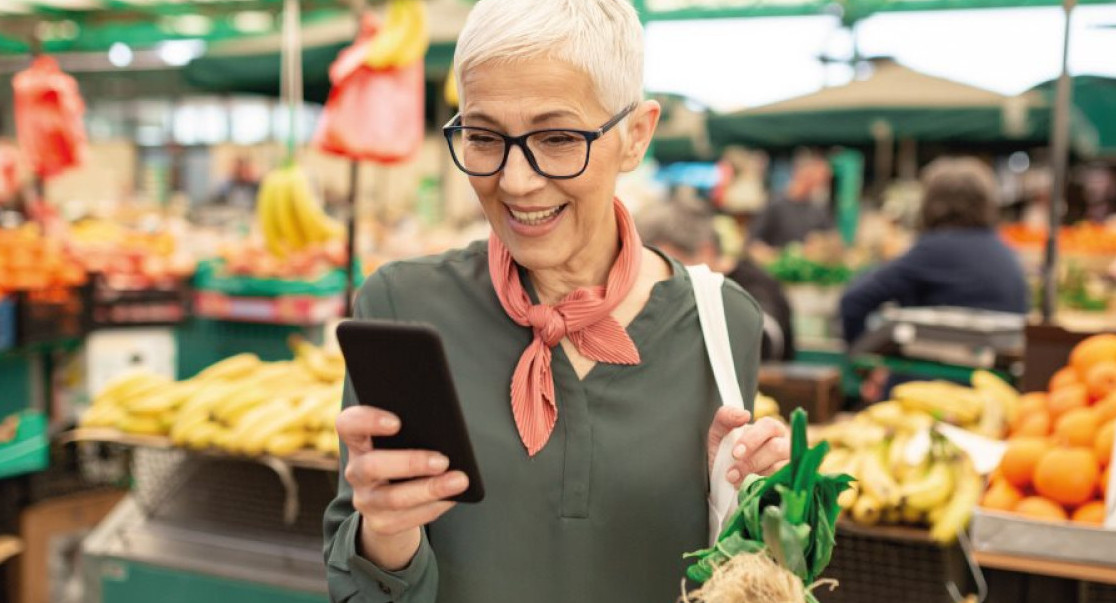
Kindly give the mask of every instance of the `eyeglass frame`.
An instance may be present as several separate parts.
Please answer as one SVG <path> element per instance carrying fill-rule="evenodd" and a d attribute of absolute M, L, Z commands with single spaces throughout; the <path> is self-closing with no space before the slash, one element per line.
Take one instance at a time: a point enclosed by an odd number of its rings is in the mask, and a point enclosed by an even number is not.
<path fill-rule="evenodd" d="M 451 157 L 458 168 L 469 176 L 478 177 L 489 177 L 495 175 L 504 169 L 513 146 L 519 147 L 531 168 L 543 178 L 562 180 L 577 178 L 587 170 L 591 153 L 592 143 L 603 136 L 639 106 L 637 102 L 633 102 L 595 130 L 583 130 L 571 128 L 551 128 L 530 131 L 518 136 L 510 136 L 502 132 L 482 127 L 460 125 L 461 116 L 459 112 L 445 124 L 442 129 Z M 571 175 L 555 176 L 543 172 L 539 166 L 533 153 L 527 145 L 527 139 L 532 136 L 550 132 L 564 132 L 578 134 L 586 140 L 586 151 L 584 163 L 580 170 Z M 480 130 L 500 137 L 504 143 L 503 156 L 497 168 L 489 172 L 476 172 L 466 169 L 454 151 L 452 138 L 455 133 L 463 130 Z"/>

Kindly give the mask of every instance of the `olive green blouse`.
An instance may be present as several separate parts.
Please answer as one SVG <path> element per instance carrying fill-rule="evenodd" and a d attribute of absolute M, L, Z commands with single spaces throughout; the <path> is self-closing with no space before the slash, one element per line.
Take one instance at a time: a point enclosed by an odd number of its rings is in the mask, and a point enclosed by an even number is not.
<path fill-rule="evenodd" d="M 554 348 L 552 367 L 558 408 L 557 423 L 548 444 L 534 458 L 528 457 L 515 428 L 510 405 L 510 383 L 516 362 L 532 338 L 530 329 L 515 324 L 503 311 L 489 278 L 486 243 L 482 241 L 444 255 L 387 264 L 370 277 L 360 292 L 354 317 L 427 322 L 440 331 L 483 477 L 487 498 L 477 505 L 460 504 L 427 527 L 419 551 L 408 567 L 396 572 L 383 571 L 356 553 L 361 518 L 351 505 L 351 488 L 341 475 L 338 494 L 324 517 L 325 552 L 332 601 L 416 603 L 670 603 L 678 598 L 686 564 L 681 554 L 706 546 L 708 477 L 706 434 L 720 402 L 709 366 L 688 272 L 672 259 L 673 277 L 656 284 L 645 307 L 627 328 L 642 357 L 637 366 L 598 364 L 580 380 L 559 345 Z M 738 379 L 748 405 L 755 394 L 762 316 L 755 301 L 733 282 L 725 281 L 724 300 Z M 344 406 L 356 403 L 353 393 L 346 388 Z M 533 300 L 538 301 L 528 279 L 522 278 Z"/>

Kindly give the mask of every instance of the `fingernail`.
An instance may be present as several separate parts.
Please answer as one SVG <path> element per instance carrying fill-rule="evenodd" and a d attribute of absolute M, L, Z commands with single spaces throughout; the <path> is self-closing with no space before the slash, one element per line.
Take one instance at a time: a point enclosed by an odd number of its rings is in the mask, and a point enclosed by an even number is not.
<path fill-rule="evenodd" d="M 726 477 L 728 481 L 735 483 L 741 479 L 741 475 L 738 469 L 733 468 L 727 473 Z"/>
<path fill-rule="evenodd" d="M 432 470 L 439 471 L 445 471 L 449 465 L 449 459 L 444 456 L 439 455 L 433 456 L 429 459 L 429 466 Z"/>
<path fill-rule="evenodd" d="M 746 453 L 747 449 L 746 445 L 741 444 L 736 446 L 733 450 L 732 455 L 735 459 L 742 459 Z"/>
<path fill-rule="evenodd" d="M 388 429 L 393 429 L 398 428 L 400 424 L 399 419 L 393 416 L 382 416 L 379 421 L 381 427 Z"/>
<path fill-rule="evenodd" d="M 447 486 L 454 491 L 463 490 L 468 486 L 468 480 L 466 476 L 458 473 L 459 474 L 452 474 L 447 481 Z"/>

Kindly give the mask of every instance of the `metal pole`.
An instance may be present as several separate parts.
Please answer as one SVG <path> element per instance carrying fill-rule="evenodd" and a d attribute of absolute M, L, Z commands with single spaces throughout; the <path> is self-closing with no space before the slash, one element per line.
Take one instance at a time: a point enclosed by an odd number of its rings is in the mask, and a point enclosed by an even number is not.
<path fill-rule="evenodd" d="M 1051 140 L 1053 179 L 1049 211 L 1049 228 L 1043 274 L 1042 320 L 1045 324 L 1051 323 L 1056 310 L 1058 249 L 1059 229 L 1066 201 L 1065 196 L 1068 172 L 1069 138 L 1069 120 L 1072 97 L 1071 79 L 1068 70 L 1068 57 L 1071 34 L 1070 29 L 1072 12 L 1076 0 L 1064 0 L 1063 7 L 1065 15 L 1062 68 L 1057 84 L 1052 123 Z"/>
<path fill-rule="evenodd" d="M 358 214 L 359 182 L 359 176 L 360 162 L 353 159 L 350 163 L 350 186 L 348 203 L 349 207 L 349 213 L 347 221 L 347 239 L 346 244 L 347 252 L 345 298 L 345 304 L 344 308 L 346 317 L 352 317 L 355 288 L 354 284 L 356 257 L 356 227 Z"/>

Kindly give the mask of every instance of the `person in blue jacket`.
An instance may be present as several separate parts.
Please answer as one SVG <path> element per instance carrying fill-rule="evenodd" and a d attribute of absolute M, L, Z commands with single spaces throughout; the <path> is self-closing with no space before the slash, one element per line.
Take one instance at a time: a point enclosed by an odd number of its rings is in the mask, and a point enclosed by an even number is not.
<path fill-rule="evenodd" d="M 999 186 L 992 170 L 976 158 L 938 158 L 924 169 L 922 177 L 924 191 L 920 211 L 921 233 L 913 246 L 906 254 L 859 278 L 850 285 L 841 299 L 840 310 L 845 342 L 853 343 L 864 333 L 869 315 L 886 303 L 893 302 L 901 306 L 954 306 L 1026 314 L 1028 307 L 1028 286 L 1018 257 L 1000 238 L 995 229 L 999 204 Z"/>

